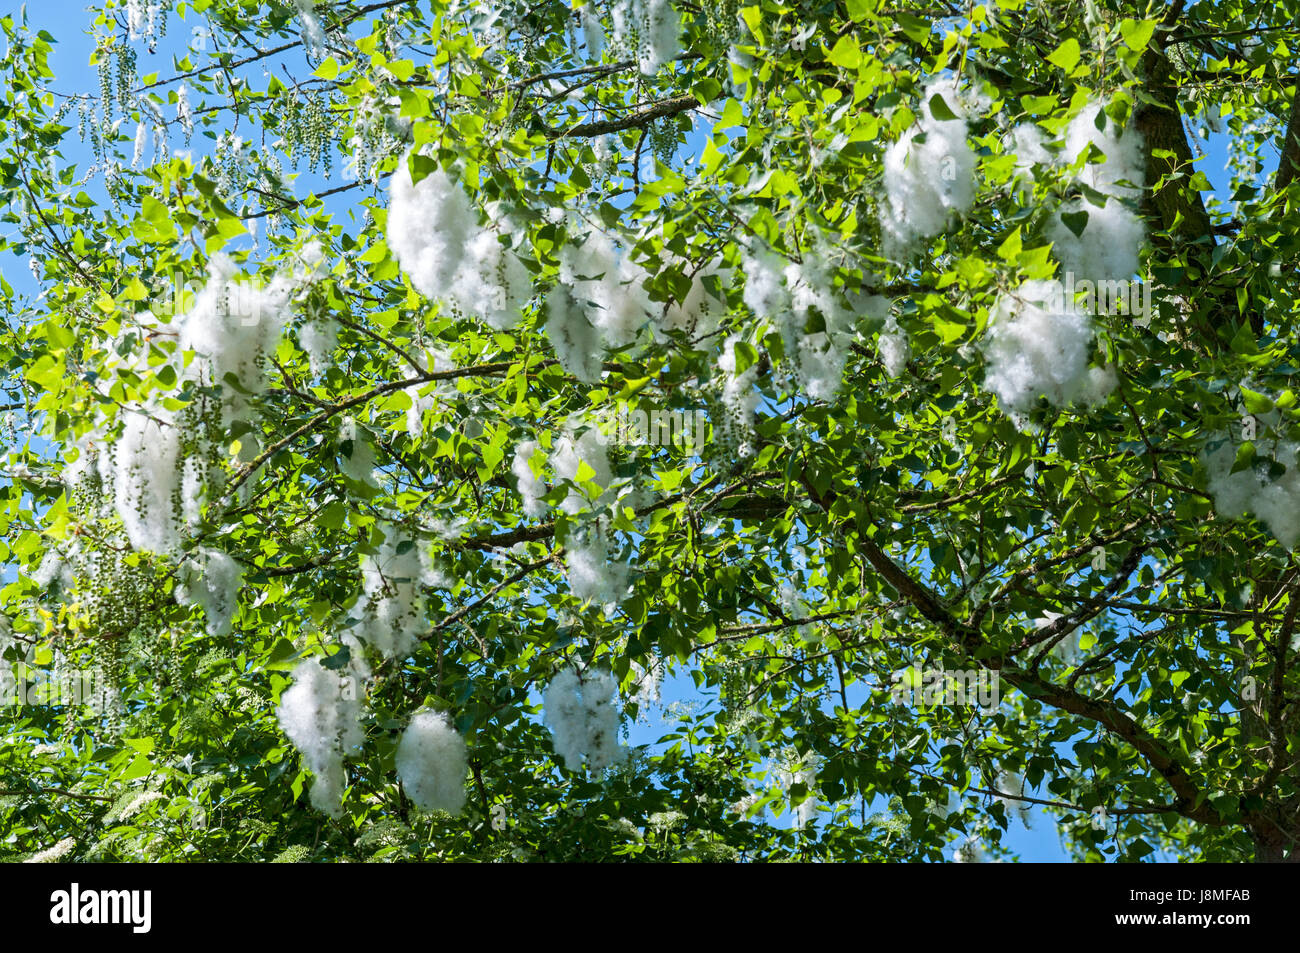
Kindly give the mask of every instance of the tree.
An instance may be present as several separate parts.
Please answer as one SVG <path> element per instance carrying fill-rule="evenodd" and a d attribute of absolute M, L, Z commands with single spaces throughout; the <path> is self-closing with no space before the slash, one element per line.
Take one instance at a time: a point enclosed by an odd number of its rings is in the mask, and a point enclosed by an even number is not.
<path fill-rule="evenodd" d="M 718 4 L 639 0 L 494 4 L 128 1 L 99 9 L 88 34 L 99 92 L 65 88 L 50 65 L 56 37 L 12 14 L 3 24 L 5 252 L 30 264 L 33 280 L 3 280 L 5 389 L 12 418 L 5 514 L 4 666 L 25 704 L 5 706 L 0 812 L 7 855 L 40 859 L 976 859 L 1006 855 L 1006 828 L 1039 804 L 1055 815 L 1076 859 L 1295 860 L 1300 828 L 1297 594 L 1300 482 L 1295 384 L 1300 131 L 1295 2 L 1093 2 Z M 633 748 L 619 738 L 667 677 L 697 694 L 663 744 Z M 1212 195 L 1203 149 L 1229 155 L 1230 201 Z"/>

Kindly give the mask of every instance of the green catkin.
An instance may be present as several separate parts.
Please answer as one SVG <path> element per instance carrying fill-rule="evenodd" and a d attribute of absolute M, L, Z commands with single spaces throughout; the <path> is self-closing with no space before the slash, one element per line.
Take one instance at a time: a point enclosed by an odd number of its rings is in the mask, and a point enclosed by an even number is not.
<path fill-rule="evenodd" d="M 706 4 L 704 8 L 706 33 L 720 45 L 729 46 L 736 42 L 740 35 L 739 16 L 740 3 L 736 0 L 720 0 L 720 2 Z"/>
<path fill-rule="evenodd" d="M 656 122 L 650 128 L 649 137 L 652 154 L 665 165 L 669 165 L 676 148 L 677 142 L 676 131 L 666 122 Z"/>
<path fill-rule="evenodd" d="M 110 60 L 111 50 L 107 45 L 101 45 L 97 52 L 97 69 L 100 91 L 100 108 L 102 119 L 106 124 L 112 118 L 114 111 L 112 92 L 112 64 Z"/>
<path fill-rule="evenodd" d="M 137 80 L 136 73 L 136 62 L 137 56 L 134 49 L 127 44 L 119 43 L 114 49 L 116 65 L 116 102 L 122 112 L 128 112 L 134 95 L 133 90 Z"/>
<path fill-rule="evenodd" d="M 292 91 L 285 99 L 284 110 L 284 119 L 282 125 L 282 136 L 283 146 L 291 166 L 296 166 L 298 159 L 298 153 L 301 137 L 299 109 L 299 98 L 296 91 Z"/>
<path fill-rule="evenodd" d="M 322 157 L 328 164 L 328 150 L 326 146 L 328 135 L 328 121 L 325 109 L 319 96 L 312 94 L 308 99 L 305 118 L 305 138 L 309 161 L 309 171 L 315 173 L 322 162 Z"/>

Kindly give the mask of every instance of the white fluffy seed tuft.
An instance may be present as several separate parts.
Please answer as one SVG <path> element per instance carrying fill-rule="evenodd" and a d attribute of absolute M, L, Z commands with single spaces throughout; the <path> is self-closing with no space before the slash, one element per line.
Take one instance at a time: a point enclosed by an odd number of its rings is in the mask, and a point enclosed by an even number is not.
<path fill-rule="evenodd" d="M 951 80 L 939 80 L 924 88 L 917 123 L 885 152 L 883 182 L 885 194 L 879 211 L 885 254 L 900 260 L 915 251 L 919 243 L 942 232 L 954 216 L 969 211 L 974 201 L 977 157 L 967 138 L 967 117 L 985 105 L 981 99 Z M 938 95 L 956 118 L 944 119 L 936 118 L 931 104 Z"/>
<path fill-rule="evenodd" d="M 594 502 L 589 500 L 582 488 L 583 483 L 593 483 L 602 491 L 609 487 L 613 479 L 603 436 L 596 427 L 591 427 L 575 438 L 570 430 L 558 439 L 551 455 L 550 462 L 557 481 L 569 481 L 577 485 L 571 487 L 568 496 L 559 505 L 566 514 L 573 515 L 585 509 Z"/>
<path fill-rule="evenodd" d="M 420 588 L 428 570 L 426 552 L 418 541 L 404 538 L 393 525 L 382 526 L 385 537 L 375 554 L 363 556 L 361 566 L 362 593 L 351 613 L 359 620 L 358 637 L 388 658 L 404 658 L 412 652 L 419 639 L 427 633 L 425 602 Z"/>
<path fill-rule="evenodd" d="M 1058 281 L 1028 281 L 1014 291 L 998 297 L 983 344 L 986 361 L 985 386 L 996 395 L 1001 408 L 1023 430 L 1029 426 L 1029 414 L 1039 397 L 1046 397 L 1055 407 L 1065 407 L 1074 402 L 1100 403 L 1117 385 L 1113 369 L 1090 366 L 1094 332 L 1089 316 L 1064 300 L 1064 290 Z"/>
<path fill-rule="evenodd" d="M 446 715 L 440 712 L 422 711 L 414 715 L 400 740 L 396 753 L 396 770 L 406 793 L 419 808 L 426 811 L 441 811 L 458 815 L 465 804 L 465 776 L 468 765 L 465 741 L 454 729 Z"/>
<path fill-rule="evenodd" d="M 465 191 L 442 169 L 435 169 L 418 183 L 413 182 L 406 156 L 392 176 L 387 234 L 389 246 L 414 287 L 428 298 L 445 302 L 458 312 L 479 317 L 497 329 L 509 329 L 517 323 L 530 288 L 529 274 L 516 255 L 501 242 L 500 235 L 510 231 L 504 220 L 482 227 Z"/>
<path fill-rule="evenodd" d="M 315 777 L 311 791 L 312 805 L 336 819 L 342 817 L 342 794 L 347 781 L 342 759 L 364 742 L 364 734 L 361 724 L 362 700 L 370 673 L 356 641 L 345 637 L 351 656 L 345 670 L 338 672 L 325 668 L 319 659 L 310 659 L 298 664 L 293 673 L 293 685 L 282 694 L 278 714 L 280 725 Z"/>
<path fill-rule="evenodd" d="M 238 594 L 243 582 L 243 570 L 239 563 L 222 551 L 200 547 L 182 566 L 180 572 L 181 584 L 176 587 L 175 598 L 178 604 L 184 606 L 200 605 L 204 610 L 207 632 L 215 637 L 230 633 L 233 617 L 238 607 Z"/>
<path fill-rule="evenodd" d="M 1249 515 L 1256 516 L 1287 551 L 1293 550 L 1300 538 L 1300 467 L 1296 461 L 1300 446 L 1286 441 L 1256 441 L 1257 456 L 1269 456 L 1286 469 L 1275 478 L 1271 477 L 1262 463 L 1233 473 L 1238 447 L 1230 440 L 1225 440 L 1214 449 L 1205 453 L 1202 458 L 1208 472 L 1208 489 L 1214 500 L 1216 514 L 1229 519 L 1236 519 Z"/>
<path fill-rule="evenodd" d="M 525 515 L 531 518 L 542 517 L 550 507 L 543 498 L 547 490 L 545 483 L 534 473 L 531 461 L 538 449 L 537 441 L 528 440 L 521 443 L 517 446 L 512 462 L 512 471 L 516 478 L 518 491 L 522 499 Z"/>
<path fill-rule="evenodd" d="M 556 675 L 547 687 L 543 697 L 546 724 L 551 728 L 555 750 L 569 769 L 578 771 L 584 762 L 590 771 L 601 771 L 617 762 L 621 751 L 618 739 L 620 719 L 614 699 L 617 684 L 611 673 L 604 671 L 590 671 L 581 675 L 576 669 L 568 668 Z"/>
<path fill-rule="evenodd" d="M 571 593 L 579 600 L 605 606 L 620 603 L 627 593 L 629 582 L 629 568 L 625 563 L 612 561 L 609 553 L 610 543 L 608 535 L 595 527 L 572 537 L 566 548 L 566 567 Z"/>

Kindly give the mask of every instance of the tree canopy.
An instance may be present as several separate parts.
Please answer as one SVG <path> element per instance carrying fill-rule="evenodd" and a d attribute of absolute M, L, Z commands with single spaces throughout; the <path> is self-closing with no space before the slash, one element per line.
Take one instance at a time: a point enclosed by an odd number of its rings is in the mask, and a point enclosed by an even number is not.
<path fill-rule="evenodd" d="M 32 860 L 975 860 L 1008 858 L 1007 829 L 1043 807 L 1076 860 L 1296 860 L 1300 829 L 1300 561 L 1300 426 L 1296 267 L 1300 252 L 1300 110 L 1296 0 L 897 2 L 606 0 L 517 2 L 120 1 L 96 5 L 83 24 L 3 16 L 0 182 L 5 200 L 0 351 L 7 422 L 0 603 L 0 853 Z M 658 744 L 629 744 L 628 726 L 660 706 L 673 724 Z M 68 84 L 59 71 L 87 50 L 98 89 Z"/>

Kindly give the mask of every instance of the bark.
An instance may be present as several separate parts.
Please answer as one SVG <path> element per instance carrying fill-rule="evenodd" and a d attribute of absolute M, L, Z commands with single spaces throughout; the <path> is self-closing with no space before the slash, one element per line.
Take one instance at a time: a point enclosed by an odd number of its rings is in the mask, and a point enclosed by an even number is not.
<path fill-rule="evenodd" d="M 1166 242 L 1165 252 L 1175 251 L 1178 245 L 1198 243 L 1213 246 L 1215 242 L 1211 221 L 1199 192 L 1186 188 L 1186 177 L 1192 174 L 1194 158 L 1186 137 L 1170 63 L 1154 42 L 1147 54 L 1147 77 L 1149 90 L 1156 103 L 1142 103 L 1134 110 L 1134 123 L 1144 140 L 1146 155 L 1146 177 L 1149 190 L 1144 203 L 1146 213 L 1174 235 L 1173 247 Z M 1162 179 L 1178 170 L 1184 177 L 1161 184 Z M 1173 157 L 1154 155 L 1159 149 L 1174 153 Z"/>
<path fill-rule="evenodd" d="M 1291 182 L 1300 168 L 1300 70 L 1298 70 L 1293 88 L 1291 111 L 1283 141 L 1281 158 L 1275 181 L 1275 189 L 1279 192 L 1284 191 Z"/>

